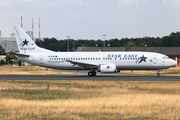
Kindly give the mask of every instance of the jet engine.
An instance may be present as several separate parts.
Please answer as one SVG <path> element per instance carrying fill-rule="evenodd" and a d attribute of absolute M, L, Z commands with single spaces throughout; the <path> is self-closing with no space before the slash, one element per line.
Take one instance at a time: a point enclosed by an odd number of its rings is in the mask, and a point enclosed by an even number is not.
<path fill-rule="evenodd" d="M 101 65 L 100 68 L 100 72 L 103 73 L 111 73 L 120 72 L 116 69 L 116 65 L 114 64 L 110 64 L 106 65 Z"/>

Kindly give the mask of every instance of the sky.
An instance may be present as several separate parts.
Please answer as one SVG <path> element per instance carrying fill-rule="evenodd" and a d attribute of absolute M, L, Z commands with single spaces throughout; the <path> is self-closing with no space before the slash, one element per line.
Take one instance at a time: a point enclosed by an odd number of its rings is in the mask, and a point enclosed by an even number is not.
<path fill-rule="evenodd" d="M 66 39 L 67 34 L 73 39 L 103 39 L 103 34 L 107 34 L 106 39 L 111 39 L 116 38 L 120 39 L 125 38 L 131 38 L 154 37 L 161 37 L 166 36 L 173 32 L 177 32 L 180 31 L 180 0 L 0 0 L 0 30 L 2 34 L 2 37 L 9 37 L 13 31 L 12 24 L 21 24 L 21 16 L 23 16 L 23 29 L 26 31 L 32 31 L 32 18 L 34 21 L 34 36 L 38 38 L 39 26 L 39 16 L 41 20 L 41 37 L 46 37 L 50 38 L 54 37 L 58 39 Z"/>

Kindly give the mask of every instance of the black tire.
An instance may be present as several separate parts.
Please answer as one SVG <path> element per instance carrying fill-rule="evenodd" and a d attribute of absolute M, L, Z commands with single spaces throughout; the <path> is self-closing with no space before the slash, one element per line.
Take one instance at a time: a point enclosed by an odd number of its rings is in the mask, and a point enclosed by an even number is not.
<path fill-rule="evenodd" d="M 96 76 L 96 71 L 95 73 L 94 71 L 95 75 L 93 76 Z"/>
<path fill-rule="evenodd" d="M 94 72 L 96 71 L 92 72 L 92 76 L 96 76 L 96 72 Z"/>
<path fill-rule="evenodd" d="M 92 76 L 94 74 L 92 72 L 88 72 L 88 76 Z"/>
<path fill-rule="evenodd" d="M 160 77 L 160 73 L 157 73 L 157 77 Z"/>

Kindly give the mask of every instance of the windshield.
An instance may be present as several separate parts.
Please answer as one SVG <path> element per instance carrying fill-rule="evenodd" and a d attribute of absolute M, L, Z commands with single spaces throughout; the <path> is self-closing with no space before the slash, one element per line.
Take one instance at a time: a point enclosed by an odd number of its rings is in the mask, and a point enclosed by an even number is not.
<path fill-rule="evenodd" d="M 164 59 L 171 59 L 167 56 L 163 56 L 165 57 L 161 57 Z"/>

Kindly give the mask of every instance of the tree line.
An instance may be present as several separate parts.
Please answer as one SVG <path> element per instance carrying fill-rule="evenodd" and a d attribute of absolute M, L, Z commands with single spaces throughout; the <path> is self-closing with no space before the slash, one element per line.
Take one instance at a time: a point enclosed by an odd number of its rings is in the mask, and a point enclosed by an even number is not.
<path fill-rule="evenodd" d="M 105 40 L 105 46 L 108 47 L 108 46 L 111 47 L 180 47 L 180 32 L 176 32 L 175 34 L 174 32 L 169 35 L 170 36 L 158 37 L 152 37 L 134 38 L 124 38 L 120 39 L 114 38 L 116 39 Z M 58 40 L 55 38 L 45 38 L 45 39 L 38 41 L 40 40 L 36 40 L 36 43 L 37 45 L 50 50 L 55 51 L 67 51 L 67 47 L 68 41 L 67 39 L 63 40 Z M 69 49 L 70 51 L 74 51 L 78 48 L 76 47 L 103 47 L 103 40 L 88 40 L 80 39 L 76 40 L 72 39 L 69 39 Z"/>

